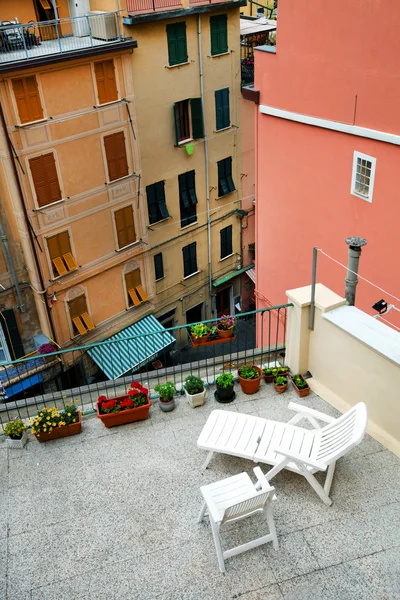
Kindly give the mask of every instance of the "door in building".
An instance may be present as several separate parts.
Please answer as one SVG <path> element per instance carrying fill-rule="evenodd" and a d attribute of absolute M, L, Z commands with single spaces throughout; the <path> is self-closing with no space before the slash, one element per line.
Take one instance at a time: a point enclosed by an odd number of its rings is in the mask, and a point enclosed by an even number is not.
<path fill-rule="evenodd" d="M 232 306 L 232 294 L 233 292 L 232 287 L 228 287 L 216 293 L 216 304 L 217 316 L 219 317 L 222 315 L 230 315 L 232 311 L 231 312 Z"/>
<path fill-rule="evenodd" d="M 198 323 L 204 320 L 204 303 L 201 303 L 197 305 L 186 311 L 186 322 L 187 324 Z"/>

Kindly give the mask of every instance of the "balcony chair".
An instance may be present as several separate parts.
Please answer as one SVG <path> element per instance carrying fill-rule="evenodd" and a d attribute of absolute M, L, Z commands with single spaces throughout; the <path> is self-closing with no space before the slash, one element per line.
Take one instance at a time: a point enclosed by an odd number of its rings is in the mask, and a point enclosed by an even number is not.
<path fill-rule="evenodd" d="M 304 476 L 325 504 L 331 505 L 332 501 L 329 497 L 336 461 L 360 443 L 364 436 L 367 424 L 367 406 L 360 402 L 338 418 L 331 417 L 323 413 L 291 402 L 287 407 L 297 413 L 287 424 L 250 415 L 218 410 L 212 411 L 198 439 L 198 447 L 209 452 L 202 468 L 206 469 L 215 451 L 248 459 L 258 463 L 272 464 L 272 469 L 265 474 L 268 482 L 284 468 Z M 327 471 L 324 487 L 320 484 L 314 475 L 318 471 Z M 315 429 L 305 429 L 295 425 L 305 418 Z M 327 424 L 322 427 L 318 424 L 318 420 Z"/>
<path fill-rule="evenodd" d="M 209 515 L 217 555 L 218 563 L 221 572 L 225 572 L 225 559 L 242 553 L 272 541 L 274 549 L 278 549 L 278 541 L 272 513 L 272 502 L 275 498 L 274 488 L 269 485 L 259 466 L 253 468 L 259 483 L 255 487 L 247 473 L 242 473 L 200 488 L 204 501 L 198 519 L 199 524 L 203 519 L 205 515 Z M 244 519 L 253 515 L 265 513 L 270 533 L 256 539 L 236 547 L 223 551 L 221 543 L 220 528 L 223 524 Z"/>
<path fill-rule="evenodd" d="M 2 45 L 5 51 L 12 51 L 24 48 L 24 44 L 22 36 L 22 31 L 21 27 L 15 26 L 19 24 L 9 21 L 3 21 L 0 23 L 1 31 Z"/>

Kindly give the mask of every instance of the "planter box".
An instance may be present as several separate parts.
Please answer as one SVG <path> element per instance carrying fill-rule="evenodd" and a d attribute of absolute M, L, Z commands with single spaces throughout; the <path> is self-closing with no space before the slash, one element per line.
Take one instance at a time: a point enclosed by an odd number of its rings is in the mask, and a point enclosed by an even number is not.
<path fill-rule="evenodd" d="M 231 336 L 226 338 L 219 337 L 216 339 L 209 339 L 205 337 L 197 339 L 195 338 L 191 338 L 191 342 L 194 348 L 198 347 L 209 346 L 234 341 L 236 338 L 235 334 Z"/>
<path fill-rule="evenodd" d="M 204 405 L 205 400 L 206 396 L 206 392 L 205 388 L 202 392 L 195 394 L 191 395 L 187 392 L 185 388 L 184 387 L 186 398 L 188 399 L 189 405 L 193 408 Z"/>
<path fill-rule="evenodd" d="M 96 403 L 96 410 L 98 418 L 102 421 L 106 428 L 110 428 L 116 426 L 141 420 L 147 419 L 151 403 L 148 397 L 148 404 L 135 408 L 124 410 L 117 413 L 104 414 L 100 414 L 99 409 L 99 402 Z M 124 396 L 112 398 L 108 399 L 123 400 L 128 396 L 124 395 Z"/>
<path fill-rule="evenodd" d="M 27 443 L 28 437 L 28 431 L 24 431 L 22 435 L 21 439 L 11 439 L 8 435 L 6 438 L 6 442 L 7 446 L 11 449 L 20 449 L 24 448 L 25 444 Z"/>
<path fill-rule="evenodd" d="M 220 329 L 217 325 L 217 331 L 219 335 L 220 338 L 224 339 L 228 339 L 233 337 L 234 335 L 234 330 L 232 329 L 228 330 Z"/>
<path fill-rule="evenodd" d="M 259 389 L 262 376 L 262 372 L 260 368 L 254 365 L 252 365 L 259 373 L 259 377 L 254 379 L 245 379 L 240 376 L 239 371 L 240 373 L 240 367 L 238 371 L 238 376 L 239 380 L 243 393 L 248 394 L 252 394 L 256 393 Z"/>
<path fill-rule="evenodd" d="M 297 394 L 300 398 L 306 397 L 310 392 L 310 388 L 308 384 L 307 383 L 307 387 L 300 389 L 297 387 L 293 379 L 291 377 L 292 384 Z"/>
<path fill-rule="evenodd" d="M 40 435 L 34 434 L 38 441 L 41 443 L 51 440 L 72 436 L 81 433 L 82 421 L 81 414 L 78 410 L 78 421 L 75 423 L 61 427 L 56 427 L 50 432 L 41 432 Z"/>

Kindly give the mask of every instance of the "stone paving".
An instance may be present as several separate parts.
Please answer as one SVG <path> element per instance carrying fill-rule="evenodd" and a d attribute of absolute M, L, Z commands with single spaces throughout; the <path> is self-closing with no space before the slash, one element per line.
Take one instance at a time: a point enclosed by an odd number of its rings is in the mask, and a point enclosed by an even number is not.
<path fill-rule="evenodd" d="M 211 387 L 205 407 L 192 409 L 181 396 L 173 413 L 162 413 L 155 401 L 148 420 L 107 430 L 94 415 L 84 418 L 82 435 L 41 444 L 32 438 L 24 450 L 7 450 L 4 439 L 0 438 L 0 598 L 7 600 L 190 600 L 399 600 L 400 593 L 400 461 L 370 437 L 338 463 L 331 493 L 334 505 L 326 507 L 302 477 L 283 471 L 274 481 L 278 496 L 274 511 L 280 547 L 276 552 L 269 544 L 228 560 L 226 574 L 219 573 L 209 522 L 196 523 L 201 503 L 199 486 L 245 470 L 252 474 L 252 462 L 216 454 L 205 473 L 200 468 L 206 454 L 196 448 L 196 440 L 211 409 L 220 408 L 284 420 L 292 416 L 286 405 L 292 400 L 334 415 L 336 411 L 314 394 L 300 401 L 291 389 L 278 397 L 272 387 L 263 384 L 255 396 L 244 396 L 236 385 L 237 400 L 225 407 L 215 402 Z M 255 517 L 225 528 L 224 540 L 229 544 L 237 544 L 257 536 L 263 519 Z"/>

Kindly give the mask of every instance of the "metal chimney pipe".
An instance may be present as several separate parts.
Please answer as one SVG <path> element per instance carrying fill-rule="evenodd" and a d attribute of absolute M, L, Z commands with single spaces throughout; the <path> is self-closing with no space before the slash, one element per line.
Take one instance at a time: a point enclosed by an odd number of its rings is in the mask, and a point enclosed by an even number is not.
<path fill-rule="evenodd" d="M 347 272 L 345 281 L 346 287 L 345 296 L 347 303 L 352 307 L 355 303 L 356 288 L 358 281 L 358 276 L 359 260 L 361 255 L 362 247 L 368 243 L 363 237 L 353 236 L 346 238 L 345 243 L 349 245 L 348 256 L 348 261 Z"/>

